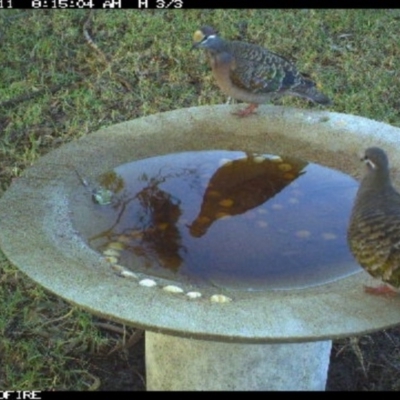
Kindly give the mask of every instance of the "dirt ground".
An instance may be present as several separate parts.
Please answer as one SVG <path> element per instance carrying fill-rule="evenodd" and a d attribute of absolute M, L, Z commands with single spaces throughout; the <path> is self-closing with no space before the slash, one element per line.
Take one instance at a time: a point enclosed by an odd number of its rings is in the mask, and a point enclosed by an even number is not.
<path fill-rule="evenodd" d="M 333 345 L 326 389 L 330 391 L 361 391 L 400 390 L 400 328 L 392 328 L 392 329 L 360 337 L 355 340 L 346 339 L 334 341 Z M 91 359 L 93 375 L 99 378 L 101 383 L 100 390 L 105 391 L 145 391 L 145 362 L 144 337 L 131 348 L 117 353 L 109 357 Z M 111 375 L 110 371 L 115 371 Z"/>

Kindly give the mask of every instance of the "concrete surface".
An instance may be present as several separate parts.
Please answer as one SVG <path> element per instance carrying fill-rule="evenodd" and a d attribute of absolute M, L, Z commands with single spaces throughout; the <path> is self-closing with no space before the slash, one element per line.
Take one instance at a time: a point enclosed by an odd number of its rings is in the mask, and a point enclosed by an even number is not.
<path fill-rule="evenodd" d="M 270 106 L 260 107 L 258 114 L 242 120 L 232 115 L 233 106 L 220 105 L 176 110 L 114 125 L 68 144 L 46 155 L 14 182 L 0 200 L 0 247 L 10 261 L 38 283 L 67 300 L 99 315 L 155 332 L 203 340 L 244 343 L 288 343 L 329 340 L 340 337 L 361 334 L 400 324 L 400 296 L 392 299 L 367 295 L 363 290 L 363 285 L 377 283 L 364 272 L 322 286 L 290 291 L 243 292 L 239 291 L 219 293 L 212 287 L 202 289 L 203 297 L 189 300 L 184 293 L 198 289 L 185 286 L 183 294 L 172 294 L 161 290 L 162 286 L 178 283 L 158 281 L 155 287 L 141 286 L 137 280 L 117 276 L 108 263 L 85 243 L 71 221 L 72 205 L 76 206 L 76 199 L 86 196 L 87 204 L 92 198 L 76 176 L 75 167 L 84 172 L 87 178 L 94 181 L 98 175 L 121 164 L 137 159 L 180 151 L 212 149 L 237 149 L 263 153 L 292 155 L 335 168 L 359 177 L 364 169 L 358 158 L 367 146 L 382 146 L 388 153 L 393 168 L 400 169 L 400 129 L 361 117 L 321 111 L 312 111 Z M 233 300 L 225 303 L 211 303 L 211 294 L 223 294 Z M 395 181 L 399 186 L 400 174 Z"/>
<path fill-rule="evenodd" d="M 146 382 L 148 390 L 180 391 L 185 390 L 231 391 L 238 390 L 260 391 L 299 390 L 325 390 L 332 341 L 324 341 L 304 343 L 259 345 L 255 344 L 225 343 L 182 338 L 150 332 L 146 332 Z"/>
<path fill-rule="evenodd" d="M 151 276 L 118 276 L 107 261 L 87 245 L 72 221 L 72 214 L 78 213 L 80 218 L 85 218 L 84 208 L 92 204 L 90 194 L 76 176 L 76 168 L 93 182 L 101 174 L 127 162 L 152 156 L 190 150 L 222 149 L 296 156 L 303 159 L 338 169 L 357 177 L 363 172 L 359 157 L 367 146 L 379 146 L 387 150 L 394 172 L 400 169 L 400 129 L 361 117 L 321 111 L 310 111 L 270 106 L 260 107 L 257 115 L 242 119 L 230 115 L 236 107 L 223 105 L 183 109 L 142 118 L 112 126 L 84 137 L 46 155 L 14 182 L 0 200 L 0 247 L 9 260 L 34 280 L 55 294 L 96 314 L 147 330 L 146 349 L 148 389 L 152 390 L 171 389 L 191 390 L 220 389 L 226 390 L 321 389 L 325 387 L 331 339 L 370 332 L 400 324 L 400 296 L 393 298 L 377 297 L 366 294 L 362 286 L 378 284 L 363 271 L 328 284 L 305 289 L 255 292 L 229 291 L 218 292 L 214 287 L 183 287 L 183 293 L 167 292 L 161 288 L 170 285 L 177 286 L 181 283 L 154 278 L 156 286 L 142 286 Z M 203 297 L 190 299 L 186 294 L 199 289 Z M 216 293 L 220 302 L 213 302 L 209 299 Z M 393 179 L 399 187 L 400 173 Z"/>

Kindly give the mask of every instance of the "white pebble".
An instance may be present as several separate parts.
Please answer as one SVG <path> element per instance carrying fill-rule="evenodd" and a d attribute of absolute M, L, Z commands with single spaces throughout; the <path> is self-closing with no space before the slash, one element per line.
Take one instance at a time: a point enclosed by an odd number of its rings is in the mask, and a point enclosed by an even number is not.
<path fill-rule="evenodd" d="M 194 299 L 199 298 L 203 295 L 199 292 L 189 292 L 185 294 L 187 295 L 186 296 L 190 298 L 190 299 Z"/>
<path fill-rule="evenodd" d="M 121 256 L 120 255 L 120 252 L 118 250 L 110 248 L 109 248 L 105 250 L 104 249 L 103 254 L 104 256 L 117 257 Z"/>
<path fill-rule="evenodd" d="M 139 283 L 141 286 L 148 287 L 153 287 L 157 285 L 157 284 L 154 280 L 150 279 L 144 279 L 139 282 Z"/>
<path fill-rule="evenodd" d="M 112 243 L 108 243 L 107 248 L 108 246 L 108 249 L 120 250 L 124 250 L 124 244 L 120 242 L 110 242 Z"/>
<path fill-rule="evenodd" d="M 210 302 L 221 303 L 227 303 L 232 301 L 232 299 L 224 295 L 218 294 L 214 294 L 216 295 L 212 295 L 210 299 L 212 301 Z"/>
<path fill-rule="evenodd" d="M 255 156 L 253 160 L 254 160 L 255 163 L 260 163 L 264 161 L 265 159 L 265 157 L 261 156 Z"/>
<path fill-rule="evenodd" d="M 134 279 L 138 279 L 138 278 L 137 274 L 134 273 L 130 271 L 125 269 L 120 272 L 120 275 L 124 277 Z"/>
<path fill-rule="evenodd" d="M 122 266 L 117 264 L 113 264 L 111 267 L 114 271 L 119 272 L 119 273 L 126 270 L 126 268 Z"/>
<path fill-rule="evenodd" d="M 108 262 L 112 264 L 116 264 L 118 262 L 118 258 L 116 257 L 111 256 L 107 256 L 106 255 L 105 260 Z"/>
<path fill-rule="evenodd" d="M 180 288 L 180 287 L 172 285 L 168 285 L 164 287 L 163 286 L 163 290 L 170 293 L 183 293 L 183 289 Z"/>

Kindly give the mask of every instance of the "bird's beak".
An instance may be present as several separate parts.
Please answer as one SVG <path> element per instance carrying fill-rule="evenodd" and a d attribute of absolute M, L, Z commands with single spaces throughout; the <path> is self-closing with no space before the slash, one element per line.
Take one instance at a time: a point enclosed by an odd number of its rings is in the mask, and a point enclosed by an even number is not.
<path fill-rule="evenodd" d="M 364 157 L 361 157 L 360 161 L 363 161 L 367 167 L 371 168 L 372 169 L 376 169 L 376 167 L 375 163 L 374 163 L 366 156 L 362 156 Z"/>
<path fill-rule="evenodd" d="M 201 30 L 197 30 L 193 35 L 192 40 L 193 40 L 193 44 L 192 45 L 191 50 L 201 47 L 202 47 L 203 40 L 205 39 L 205 35 Z"/>

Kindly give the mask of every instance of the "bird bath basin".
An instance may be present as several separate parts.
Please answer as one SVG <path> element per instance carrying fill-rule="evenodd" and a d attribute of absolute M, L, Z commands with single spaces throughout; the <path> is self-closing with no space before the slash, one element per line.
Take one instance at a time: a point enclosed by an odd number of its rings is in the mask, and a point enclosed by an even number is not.
<path fill-rule="evenodd" d="M 292 157 L 246 153 L 239 151 L 208 150 L 176 153 L 147 158 L 122 165 L 101 175 L 96 183 L 102 205 L 96 204 L 85 184 L 71 202 L 72 224 L 90 246 L 102 252 L 116 271 L 139 279 L 139 273 L 167 279 L 180 284 L 180 289 L 197 287 L 202 290 L 230 289 L 235 290 L 296 289 L 327 283 L 360 270 L 354 263 L 348 247 L 345 233 L 358 183 L 354 178 L 335 170 Z"/>
<path fill-rule="evenodd" d="M 247 290 L 209 285 L 200 286 L 168 277 L 156 277 L 141 271 L 137 273 L 119 266 L 111 252 L 104 254 L 90 247 L 85 236 L 85 209 L 96 206 L 99 211 L 111 205 L 94 204 L 89 188 L 102 175 L 123 164 L 152 157 L 190 151 L 219 150 L 264 154 L 283 154 L 336 169 L 358 178 L 362 172 L 359 156 L 367 146 L 379 146 L 386 150 L 393 169 L 400 168 L 400 129 L 361 117 L 335 113 L 269 106 L 261 107 L 257 115 L 242 120 L 231 115 L 232 107 L 222 105 L 183 109 L 151 116 L 108 127 L 62 147 L 45 156 L 16 180 L 0 200 L 0 247 L 11 261 L 34 280 L 59 296 L 96 314 L 146 330 L 147 389 L 227 389 L 269 390 L 324 389 L 325 385 L 332 339 L 386 328 L 400 323 L 400 296 L 392 299 L 367 295 L 363 290 L 363 285 L 377 285 L 376 281 L 354 264 L 351 273 L 326 283 L 284 290 Z M 330 262 L 331 254 L 326 254 L 326 263 Z M 110 245 L 108 250 L 119 250 Z"/>

